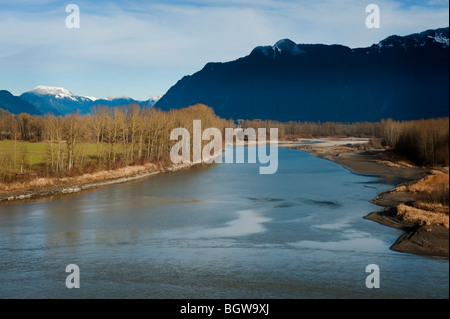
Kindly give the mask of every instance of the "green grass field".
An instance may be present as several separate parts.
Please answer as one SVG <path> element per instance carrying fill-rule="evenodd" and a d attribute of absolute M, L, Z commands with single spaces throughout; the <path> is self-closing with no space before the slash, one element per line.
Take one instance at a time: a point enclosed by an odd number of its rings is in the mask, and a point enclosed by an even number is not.
<path fill-rule="evenodd" d="M 50 145 L 44 142 L 31 142 L 19 141 L 15 142 L 15 152 L 14 149 L 14 141 L 9 140 L 0 141 L 0 172 L 10 171 L 18 173 L 21 169 L 30 172 L 40 171 L 46 167 L 50 161 L 49 151 Z M 76 146 L 79 152 L 79 154 L 83 156 L 83 162 L 86 163 L 97 161 L 97 147 L 96 143 L 81 143 Z M 65 144 L 63 144 L 63 154 L 65 157 Z"/>

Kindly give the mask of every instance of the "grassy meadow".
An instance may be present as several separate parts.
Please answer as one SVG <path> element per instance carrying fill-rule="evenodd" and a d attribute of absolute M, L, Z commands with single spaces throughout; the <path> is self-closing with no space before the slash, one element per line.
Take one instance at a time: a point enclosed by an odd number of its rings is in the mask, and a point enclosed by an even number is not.
<path fill-rule="evenodd" d="M 55 148 L 59 147 L 57 143 L 50 144 L 49 142 L 32 142 L 24 141 L 4 140 L 0 142 L 0 172 L 16 174 L 25 173 L 32 173 L 45 171 L 50 165 L 49 155 L 51 147 Z M 79 143 L 77 146 L 79 163 L 84 164 L 97 163 L 97 143 Z M 67 150 L 67 144 L 64 142 L 59 145 L 62 151 L 61 154 L 66 154 Z"/>

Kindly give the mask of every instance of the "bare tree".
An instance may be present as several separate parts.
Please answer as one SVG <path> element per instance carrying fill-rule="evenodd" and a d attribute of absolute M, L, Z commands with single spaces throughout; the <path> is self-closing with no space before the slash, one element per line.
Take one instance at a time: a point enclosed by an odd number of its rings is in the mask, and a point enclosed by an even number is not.
<path fill-rule="evenodd" d="M 75 162 L 76 148 L 77 144 L 81 138 L 86 126 L 86 122 L 76 113 L 65 116 L 65 133 L 67 148 L 67 167 L 70 171 L 74 166 Z"/>

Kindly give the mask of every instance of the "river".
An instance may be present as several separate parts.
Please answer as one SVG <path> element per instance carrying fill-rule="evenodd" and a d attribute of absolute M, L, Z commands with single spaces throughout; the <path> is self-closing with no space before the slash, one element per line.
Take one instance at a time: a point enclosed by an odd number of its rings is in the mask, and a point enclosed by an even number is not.
<path fill-rule="evenodd" d="M 393 187 L 391 182 L 379 177 L 358 175 L 332 162 L 295 150 L 280 148 L 278 170 L 274 175 L 259 175 L 259 164 L 216 164 L 206 168 L 157 175 L 144 180 L 39 201 L 0 205 L 0 298 L 304 298 L 449 298 L 449 261 L 390 251 L 389 247 L 402 232 L 362 218 L 378 208 L 368 201 L 380 192 Z M 68 289 L 65 284 L 67 264 L 77 264 L 80 270 L 80 289 Z M 368 264 L 376 264 L 379 268 L 380 288 L 366 288 L 366 269 Z"/>

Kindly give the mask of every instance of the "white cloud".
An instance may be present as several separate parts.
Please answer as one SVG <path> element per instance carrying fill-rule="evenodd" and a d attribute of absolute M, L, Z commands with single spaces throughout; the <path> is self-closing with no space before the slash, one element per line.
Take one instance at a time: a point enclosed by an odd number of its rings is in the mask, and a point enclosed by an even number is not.
<path fill-rule="evenodd" d="M 190 4 L 178 3 L 133 1 L 117 2 L 79 2 L 81 13 L 81 29 L 69 29 L 65 27 L 66 14 L 64 5 L 51 0 L 44 1 L 41 11 L 11 9 L 13 1 L 0 2 L 0 7 L 6 3 L 6 9 L 0 11 L 0 69 L 13 71 L 19 69 L 25 72 L 32 70 L 37 74 L 44 73 L 64 78 L 70 72 L 104 73 L 122 71 L 130 77 L 135 72 L 155 72 L 161 75 L 165 72 L 171 75 L 172 84 L 186 72 L 194 72 L 210 61 L 229 61 L 248 54 L 257 45 L 271 45 L 281 38 L 289 38 L 298 43 L 338 43 L 353 47 L 369 46 L 392 34 L 404 35 L 432 28 L 448 26 L 448 7 L 439 0 L 432 0 L 429 6 L 405 5 L 396 1 L 376 1 L 381 10 L 381 29 L 369 29 L 365 28 L 365 4 L 358 0 L 329 1 L 321 0 L 316 1 L 232 0 L 199 0 Z M 22 6 L 32 2 L 28 0 L 20 0 Z M 123 78 L 124 86 L 129 82 L 129 78 Z M 175 70 L 181 70 L 178 76 Z"/>

